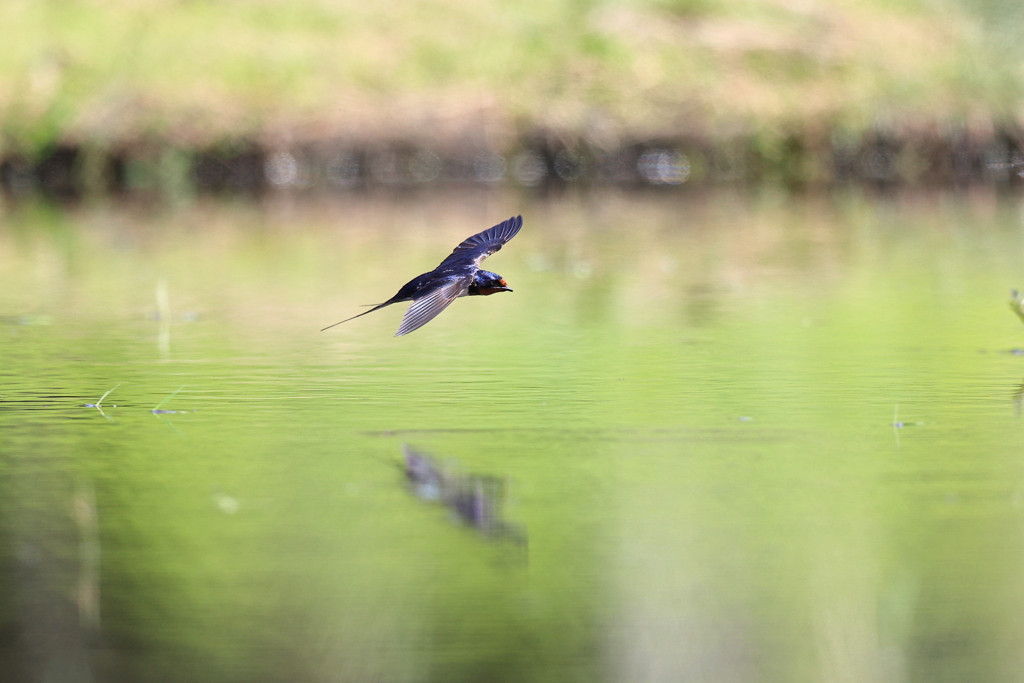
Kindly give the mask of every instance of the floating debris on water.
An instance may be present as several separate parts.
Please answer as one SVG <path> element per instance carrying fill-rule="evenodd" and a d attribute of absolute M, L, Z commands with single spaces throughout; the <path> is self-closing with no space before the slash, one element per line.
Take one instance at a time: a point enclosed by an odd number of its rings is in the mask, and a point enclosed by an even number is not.
<path fill-rule="evenodd" d="M 216 493 L 213 498 L 215 505 L 225 514 L 231 515 L 237 513 L 240 508 L 240 503 L 236 498 L 222 493 Z"/>
<path fill-rule="evenodd" d="M 104 393 L 95 404 L 84 404 L 83 407 L 94 408 L 98 410 L 103 417 L 112 422 L 115 421 L 105 413 L 102 408 L 102 402 L 117 388 L 122 384 L 119 383 Z M 115 404 L 113 407 L 117 407 Z"/>
<path fill-rule="evenodd" d="M 150 411 L 156 418 L 171 428 L 184 438 L 184 433 L 168 420 L 164 420 L 161 415 L 183 414 L 197 412 L 194 410 L 173 410 L 161 409 L 167 403 L 183 389 L 186 385 L 182 385 L 162 401 Z"/>
<path fill-rule="evenodd" d="M 891 426 L 897 429 L 901 429 L 906 427 L 919 426 L 923 426 L 927 423 L 922 421 L 910 422 L 905 422 L 897 420 L 892 423 L 891 422 Z"/>
<path fill-rule="evenodd" d="M 168 396 L 150 411 L 153 415 L 171 414 L 188 413 L 195 412 L 195 410 L 185 410 L 181 411 L 177 410 L 162 410 L 160 407 L 167 403 L 183 389 L 186 385 L 182 385 Z"/>
<path fill-rule="evenodd" d="M 904 422 L 899 419 L 899 414 L 898 403 L 894 405 L 893 420 L 891 424 L 897 448 L 899 448 L 900 444 L 898 430 L 908 427 L 915 426 L 924 426 L 926 423 L 922 421 L 908 422 Z"/>

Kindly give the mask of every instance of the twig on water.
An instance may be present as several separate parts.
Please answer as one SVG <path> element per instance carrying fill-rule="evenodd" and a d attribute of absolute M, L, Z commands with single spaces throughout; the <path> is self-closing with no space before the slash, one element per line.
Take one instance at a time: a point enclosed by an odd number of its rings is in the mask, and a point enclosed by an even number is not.
<path fill-rule="evenodd" d="M 119 387 L 121 383 L 119 383 L 112 388 L 106 391 L 95 404 L 85 404 L 85 407 L 92 407 L 97 409 L 101 414 L 105 418 L 113 422 L 115 421 L 110 417 L 103 411 L 101 406 L 104 399 L 112 393 L 115 389 Z"/>
<path fill-rule="evenodd" d="M 174 430 L 184 438 L 188 438 L 181 430 L 168 420 L 163 419 L 161 415 L 188 413 L 196 412 L 193 410 L 164 410 L 160 408 L 167 403 L 183 389 L 186 385 L 182 385 L 153 408 L 151 412 L 156 418 Z"/>
<path fill-rule="evenodd" d="M 183 389 L 186 385 L 183 385 L 173 392 L 150 411 L 154 414 L 167 413 L 172 413 L 178 411 L 160 411 L 161 406 L 167 403 Z"/>
<path fill-rule="evenodd" d="M 928 423 L 922 421 L 908 422 L 900 421 L 898 411 L 898 403 L 894 405 L 894 412 L 892 425 L 897 448 L 900 446 L 898 431 L 906 427 L 917 426 L 923 426 Z"/>

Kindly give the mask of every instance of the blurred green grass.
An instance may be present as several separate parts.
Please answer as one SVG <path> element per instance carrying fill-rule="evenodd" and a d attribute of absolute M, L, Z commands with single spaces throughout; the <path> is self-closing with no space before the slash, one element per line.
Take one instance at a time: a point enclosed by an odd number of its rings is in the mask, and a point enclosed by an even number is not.
<path fill-rule="evenodd" d="M 628 140 L 687 135 L 718 137 L 780 128 L 801 131 L 862 130 L 876 125 L 925 127 L 951 121 L 979 127 L 1017 119 L 1022 90 L 1020 60 L 1009 55 L 982 19 L 960 5 L 923 0 L 838 0 L 830 3 L 783 0 L 525 0 L 460 0 L 363 3 L 325 0 L 264 0 L 260 2 L 143 0 L 9 0 L 0 6 L 0 125 L 7 147 L 30 153 L 60 142 L 114 146 L 154 140 L 193 147 L 242 137 L 269 142 L 333 137 L 473 142 L 497 149 L 533 131 L 607 148 Z"/>

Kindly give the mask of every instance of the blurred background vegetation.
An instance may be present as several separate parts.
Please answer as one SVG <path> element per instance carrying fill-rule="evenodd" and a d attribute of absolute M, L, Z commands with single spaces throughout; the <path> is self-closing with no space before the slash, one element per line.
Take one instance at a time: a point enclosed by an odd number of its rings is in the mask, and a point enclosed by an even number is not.
<path fill-rule="evenodd" d="M 1024 56 L 1017 44 L 1022 11 L 1009 0 L 539 0 L 418 0 L 363 3 L 346 0 L 5 0 L 0 6 L 0 126 L 0 182 L 9 187 L 172 187 L 176 183 L 236 187 L 310 184 L 322 176 L 343 184 L 370 179 L 398 182 L 449 178 L 536 184 L 538 178 L 638 179 L 666 185 L 704 177 L 771 177 L 810 182 L 850 176 L 913 181 L 1019 168 Z"/>

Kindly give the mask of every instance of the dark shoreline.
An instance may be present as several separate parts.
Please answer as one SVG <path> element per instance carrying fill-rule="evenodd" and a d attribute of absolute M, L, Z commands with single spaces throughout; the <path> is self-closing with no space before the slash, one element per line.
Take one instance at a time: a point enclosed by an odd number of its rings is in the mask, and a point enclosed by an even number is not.
<path fill-rule="evenodd" d="M 13 196 L 37 193 L 59 197 L 140 192 L 256 194 L 275 189 L 387 187 L 399 188 L 437 184 L 521 187 L 570 185 L 665 186 L 774 182 L 796 188 L 851 183 L 903 186 L 954 186 L 979 183 L 998 185 L 1024 185 L 1024 131 L 1010 126 L 981 135 L 962 129 L 920 131 L 904 134 L 874 131 L 862 134 L 744 136 L 723 140 L 691 138 L 644 140 L 609 150 L 583 145 L 569 146 L 550 136 L 532 135 L 521 140 L 512 150 L 491 150 L 468 145 L 440 150 L 401 140 L 356 144 L 335 140 L 273 148 L 246 139 L 197 150 L 156 143 L 104 149 L 78 144 L 61 144 L 33 159 L 13 153 L 0 160 L 0 191 Z"/>

